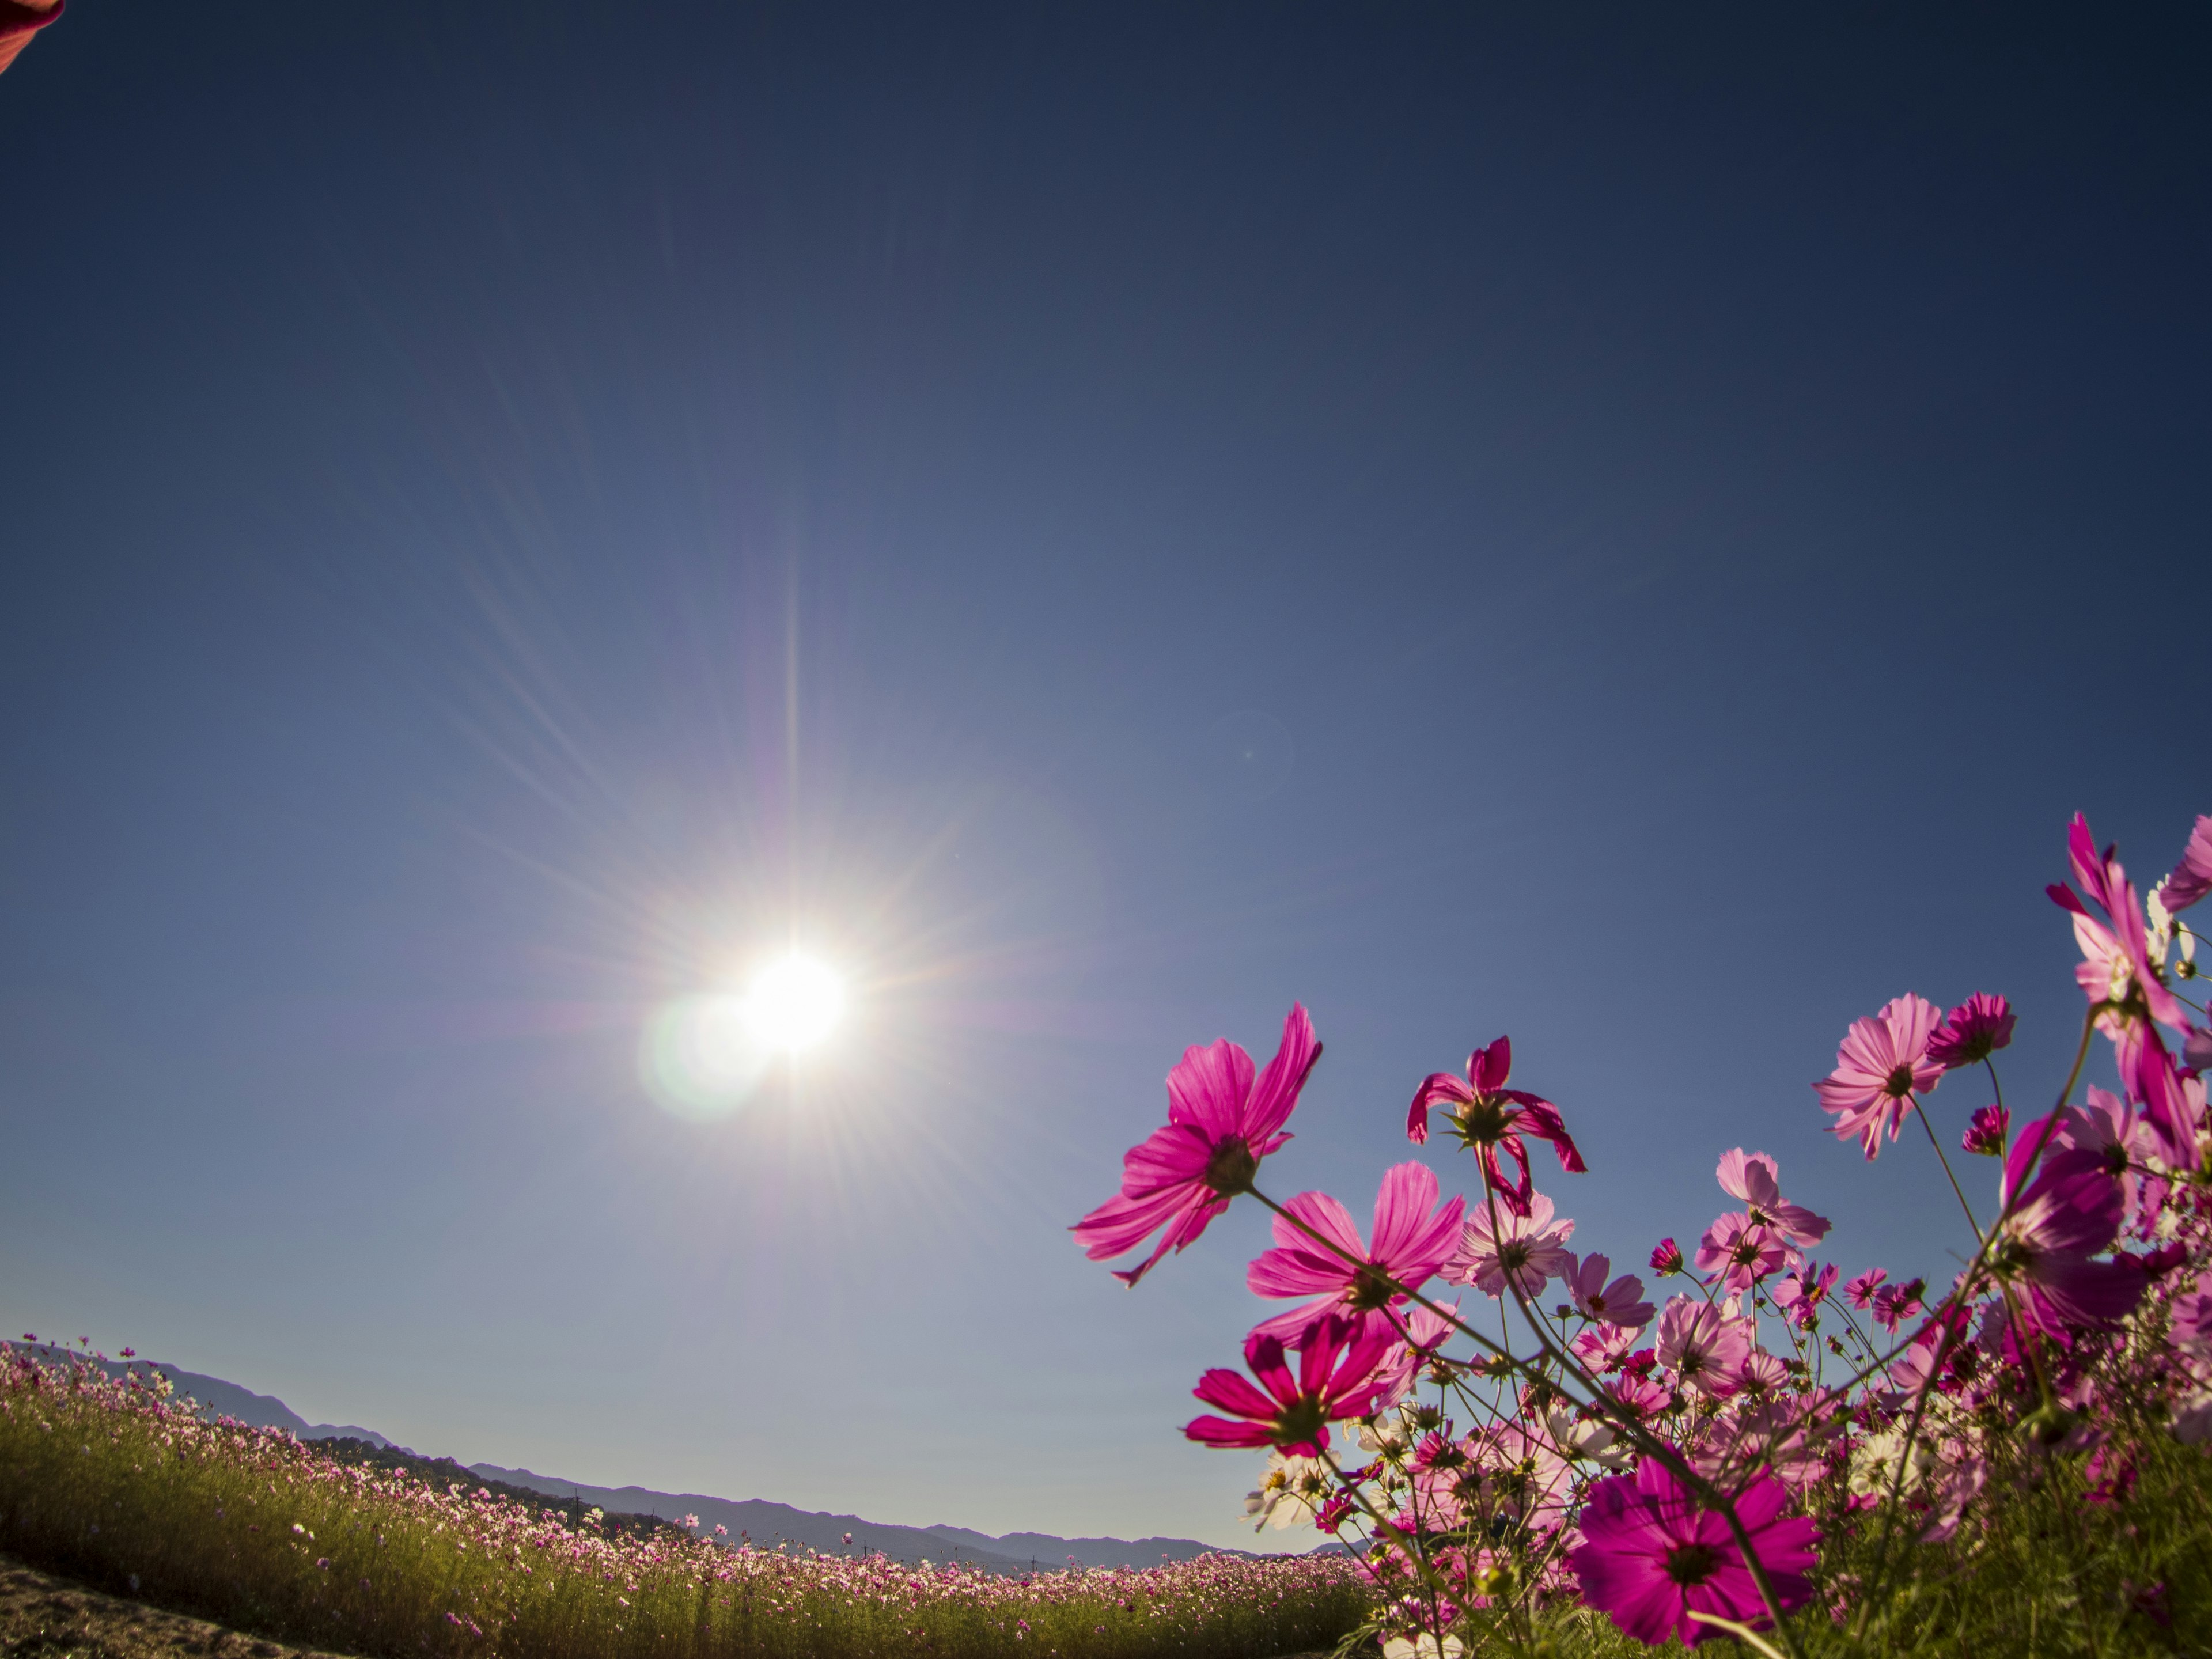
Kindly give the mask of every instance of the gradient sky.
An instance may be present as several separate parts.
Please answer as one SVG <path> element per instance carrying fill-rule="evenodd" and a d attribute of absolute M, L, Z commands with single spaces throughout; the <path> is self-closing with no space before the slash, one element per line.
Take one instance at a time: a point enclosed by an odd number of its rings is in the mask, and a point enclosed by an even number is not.
<path fill-rule="evenodd" d="M 2076 808 L 2148 878 L 2212 802 L 2202 683 L 2212 141 L 2203 10 L 1626 9 L 477 4 L 438 9 L 74 3 L 0 82 L 10 319 L 0 352 L 0 1317 L 215 1373 L 438 1454 L 913 1522 L 1229 1541 L 1255 1463 L 1182 1442 L 1190 1385 L 1261 1314 L 1241 1278 L 1264 1229 L 1244 1211 L 1127 1293 L 1062 1230 L 1112 1190 L 1183 1046 L 1231 1035 L 1266 1055 L 1294 998 L 1328 1045 L 1269 1184 L 1330 1188 L 1364 1216 L 1419 1078 L 1510 1031 L 1521 1082 L 1560 1103 L 1592 1168 L 1539 1180 L 1616 1261 L 1711 1221 L 1721 1150 L 1766 1148 L 1844 1265 L 1942 1273 L 1964 1234 L 1924 1146 L 1867 1163 L 1827 1135 L 1810 1090 L 1849 1021 L 1895 994 L 2006 991 L 2024 1013 L 2008 1081 L 2030 1100 L 2055 1088 L 2080 1018 L 2065 920 L 2041 896 Z M 644 1083 L 650 1024 L 795 934 L 854 976 L 854 1018 L 803 1072 L 702 1115 Z M 1962 1078 L 1935 1098 L 1948 1133 L 1987 1096 Z"/>

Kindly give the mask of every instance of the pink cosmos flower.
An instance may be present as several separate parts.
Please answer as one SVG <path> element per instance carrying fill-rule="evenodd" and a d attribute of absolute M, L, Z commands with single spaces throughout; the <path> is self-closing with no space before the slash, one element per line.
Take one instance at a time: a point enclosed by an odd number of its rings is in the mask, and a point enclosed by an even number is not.
<path fill-rule="evenodd" d="M 1636 1275 L 1623 1275 L 1607 1281 L 1611 1264 L 1607 1255 L 1592 1254 L 1574 1263 L 1562 1277 L 1576 1307 L 1589 1318 L 1625 1328 L 1632 1332 L 1649 1323 L 1656 1313 L 1652 1304 L 1642 1299 L 1643 1284 Z"/>
<path fill-rule="evenodd" d="M 1201 1415 L 1185 1426 L 1187 1437 L 1211 1446 L 1230 1448 L 1274 1447 L 1287 1456 L 1320 1456 L 1329 1444 L 1328 1422 L 1365 1415 L 1378 1392 L 1373 1375 L 1391 1345 L 1388 1329 L 1365 1321 L 1329 1316 L 1308 1332 L 1296 1379 L 1291 1376 L 1280 1340 L 1255 1332 L 1245 1340 L 1245 1359 L 1259 1386 L 1233 1370 L 1218 1368 L 1206 1370 L 1194 1391 L 1195 1397 L 1244 1421 Z"/>
<path fill-rule="evenodd" d="M 1923 1310 L 1925 1279 L 1916 1278 L 1911 1280 L 1886 1285 L 1872 1293 L 1872 1316 L 1883 1328 L 1893 1334 L 1900 1325 Z"/>
<path fill-rule="evenodd" d="M 1656 1346 L 1658 1360 L 1683 1383 L 1717 1398 L 1725 1398 L 1736 1391 L 1736 1376 L 1752 1344 L 1743 1322 L 1724 1317 L 1720 1310 L 1696 1297 L 1682 1294 L 1671 1299 L 1661 1314 Z"/>
<path fill-rule="evenodd" d="M 2009 1044 L 2017 1020 L 2002 995 L 1978 993 L 1952 1010 L 1928 1045 L 1928 1058 L 1948 1071 L 1984 1060 L 1993 1052 Z"/>
<path fill-rule="evenodd" d="M 1516 1212 L 1504 1204 L 1501 1192 L 1496 1232 L 1489 1206 L 1480 1205 L 1466 1222 L 1458 1249 L 1442 1272 L 1450 1282 L 1472 1285 L 1493 1297 L 1503 1296 L 1509 1274 L 1524 1297 L 1535 1297 L 1552 1277 L 1563 1277 L 1573 1267 L 1573 1255 L 1564 1247 L 1576 1227 L 1571 1218 L 1553 1222 L 1553 1205 L 1547 1196 L 1532 1192 L 1526 1210 Z"/>
<path fill-rule="evenodd" d="M 1648 1262 L 1653 1272 L 1662 1277 L 1674 1276 L 1685 1271 L 1685 1257 L 1674 1238 L 1665 1238 L 1653 1249 Z"/>
<path fill-rule="evenodd" d="M 1578 1521 L 1584 1542 L 1568 1557 L 1588 1603 L 1607 1613 L 1626 1634 L 1656 1647 L 1672 1635 L 1692 1646 L 1722 1632 L 1690 1616 L 1703 1612 L 1755 1626 L 1767 1623 L 1763 1600 L 1726 1520 L 1700 1505 L 1656 1459 L 1646 1459 L 1633 1475 L 1610 1477 L 1594 1485 Z M 1810 1518 L 1784 1516 L 1790 1494 L 1780 1480 L 1768 1474 L 1753 1481 L 1735 1500 L 1735 1511 L 1785 1613 L 1810 1601 L 1814 1589 L 1805 1572 L 1814 1565 L 1819 1529 Z"/>
<path fill-rule="evenodd" d="M 1607 1384 L 1607 1391 L 1629 1414 L 1640 1418 L 1648 1418 L 1667 1409 L 1672 1401 L 1668 1391 L 1647 1376 L 1626 1373 Z"/>
<path fill-rule="evenodd" d="M 1601 1374 L 1619 1367 L 1629 1356 L 1640 1333 L 1640 1328 L 1602 1322 L 1591 1325 L 1573 1338 L 1569 1346 L 1591 1372 Z M 1646 1304 L 1646 1323 L 1650 1313 Z"/>
<path fill-rule="evenodd" d="M 2098 1152 L 2066 1149 L 2044 1154 L 2033 1177 L 2001 1220 L 1990 1261 L 1993 1273 L 2021 1291 L 2029 1318 L 2048 1334 L 2065 1340 L 2067 1325 L 2111 1329 L 2131 1310 L 2148 1286 L 2143 1273 L 2117 1262 L 2093 1259 L 2112 1248 L 2124 1208 L 2122 1190 Z M 2002 1190 L 2009 1196 L 2027 1172 L 2048 1118 L 2026 1127 L 2007 1164 Z"/>
<path fill-rule="evenodd" d="M 2212 1070 L 2212 1028 L 2192 1027 L 2186 1032 L 2184 1050 L 2184 1062 L 2189 1067 L 2202 1073 Z"/>
<path fill-rule="evenodd" d="M 1731 1291 L 1746 1291 L 1755 1282 L 1779 1271 L 1786 1263 L 1791 1252 L 1777 1231 L 1753 1221 L 1747 1214 L 1740 1212 L 1723 1214 L 1703 1236 L 1694 1261 L 1700 1273 L 1717 1276 Z"/>
<path fill-rule="evenodd" d="M 2133 1041 L 2121 1046 L 2121 1074 L 2131 1097 L 2143 1103 L 2145 1119 L 2161 1158 L 2179 1169 L 2195 1169 L 2199 1162 L 2198 1135 L 2205 1117 L 2206 1093 L 2203 1079 L 2178 1069 L 2157 1031 L 2145 1024 L 2130 1028 Z"/>
<path fill-rule="evenodd" d="M 1770 1295 L 1777 1306 L 1799 1329 L 1812 1329 L 1820 1305 L 1838 1279 L 1839 1269 L 1832 1263 L 1822 1268 L 1806 1261 L 1778 1280 Z"/>
<path fill-rule="evenodd" d="M 1963 1150 L 1972 1154 L 2002 1157 L 2004 1153 L 2008 1130 L 2008 1110 L 2000 1104 L 1994 1103 L 1978 1109 L 1960 1139 Z"/>
<path fill-rule="evenodd" d="M 1778 1188 L 1778 1164 L 1770 1155 L 1736 1148 L 1723 1155 L 1715 1173 L 1723 1189 L 1746 1204 L 1752 1221 L 1768 1224 L 1790 1243 L 1808 1247 L 1820 1243 L 1830 1230 L 1832 1223 L 1807 1208 L 1782 1199 Z"/>
<path fill-rule="evenodd" d="M 1392 1167 L 1382 1178 L 1374 1211 L 1371 1249 L 1363 1242 L 1348 1212 L 1334 1198 L 1317 1192 L 1302 1193 L 1289 1201 L 1273 1223 L 1276 1245 L 1252 1261 L 1247 1271 L 1248 1289 L 1263 1297 L 1317 1297 L 1315 1300 L 1270 1319 L 1255 1328 L 1291 1342 L 1316 1320 L 1331 1313 L 1357 1314 L 1404 1304 L 1407 1298 L 1389 1288 L 1391 1279 L 1417 1291 L 1452 1254 L 1462 1223 L 1464 1200 L 1457 1195 L 1439 1206 L 1437 1176 L 1425 1165 L 1409 1161 Z M 1314 1241 L 1290 1217 L 1296 1217 L 1366 1265 L 1356 1266 Z"/>
<path fill-rule="evenodd" d="M 2120 1183 L 2124 1212 L 2135 1210 L 2147 1160 L 2163 1154 L 2162 1141 L 2142 1110 L 2094 1085 L 2087 1089 L 2087 1109 L 2061 1108 L 2061 1123 L 2053 1137 L 2052 1146 L 2091 1153 L 2099 1158 L 2106 1173 Z"/>
<path fill-rule="evenodd" d="M 2202 899 L 2212 888 L 2212 816 L 2198 816 L 2179 863 L 2166 878 L 2162 899 L 2169 913 L 2177 913 Z"/>
<path fill-rule="evenodd" d="M 1280 1131 L 1322 1050 L 1304 1006 L 1294 1005 L 1285 1020 L 1279 1048 L 1255 1083 L 1251 1057 L 1242 1047 L 1224 1038 L 1206 1048 L 1191 1047 L 1169 1076 L 1170 1122 L 1126 1154 L 1123 1189 L 1071 1229 L 1091 1261 L 1120 1255 L 1164 1227 L 1158 1246 L 1144 1263 L 1115 1274 L 1133 1287 L 1167 1252 L 1194 1243 L 1237 1194 L 1249 1190 L 1260 1162 L 1291 1137 Z"/>
<path fill-rule="evenodd" d="M 2100 858 L 2083 815 L 2077 813 L 2069 830 L 2069 865 L 2084 893 L 2106 914 L 2101 922 L 2067 884 L 2054 884 L 2045 890 L 2053 902 L 2069 912 L 2084 961 L 2076 968 L 2076 978 L 2092 1005 L 2110 1004 L 2110 1011 L 2100 1019 L 2100 1027 L 2124 1046 L 2130 1028 L 2140 1025 L 2143 1016 L 2179 1030 L 2187 1024 L 2183 1007 L 2166 988 L 2149 961 L 2144 909 L 2111 848 Z"/>
<path fill-rule="evenodd" d="M 2199 1277 L 2191 1291 L 2174 1299 L 2170 1310 L 2170 1340 L 2175 1346 L 2201 1360 L 2212 1360 L 2212 1273 Z"/>
<path fill-rule="evenodd" d="M 1436 1103 L 1449 1103 L 1450 1124 L 1464 1143 L 1476 1151 L 1487 1184 L 1516 1214 L 1527 1216 L 1533 1185 L 1523 1135 L 1552 1142 L 1565 1170 L 1583 1173 L 1587 1168 L 1556 1107 L 1536 1095 L 1504 1088 L 1510 1069 L 1510 1038 L 1503 1036 L 1470 1055 L 1466 1079 L 1448 1073 L 1431 1073 L 1423 1083 L 1408 1109 L 1407 1135 L 1416 1146 L 1426 1143 L 1430 1109 Z M 1504 1176 L 1499 1154 L 1512 1157 L 1518 1168 L 1518 1182 L 1509 1187 Z"/>
<path fill-rule="evenodd" d="M 1456 1329 L 1450 1320 L 1425 1306 L 1415 1305 L 1401 1310 L 1389 1310 L 1386 1316 L 1397 1325 L 1401 1338 L 1377 1373 L 1378 1404 L 1393 1404 L 1406 1395 L 1420 1367 L 1431 1361 Z M 1449 1314 L 1457 1315 L 1458 1303 L 1439 1304 Z"/>
<path fill-rule="evenodd" d="M 1779 1393 L 1788 1386 L 1790 1375 L 1786 1364 L 1778 1357 L 1762 1348 L 1753 1346 L 1738 1369 L 1736 1381 L 1738 1391 L 1760 1398 L 1768 1397 Z"/>
<path fill-rule="evenodd" d="M 1887 1278 L 1887 1271 L 1879 1267 L 1868 1270 L 1848 1282 L 1845 1286 L 1845 1294 L 1852 1305 L 1863 1310 L 1869 1306 L 1876 1290 Z"/>
<path fill-rule="evenodd" d="M 1829 1077 L 1814 1085 L 1823 1110 L 1838 1118 L 1833 1130 L 1839 1139 L 1860 1135 L 1867 1159 L 1875 1158 L 1885 1125 L 1893 1142 L 1916 1094 L 1926 1094 L 1939 1083 L 1944 1068 L 1927 1056 L 1928 1042 L 1942 1016 L 1935 1006 L 1912 994 L 1893 1000 L 1878 1016 L 1855 1021 L 1838 1052 L 1838 1066 Z"/>

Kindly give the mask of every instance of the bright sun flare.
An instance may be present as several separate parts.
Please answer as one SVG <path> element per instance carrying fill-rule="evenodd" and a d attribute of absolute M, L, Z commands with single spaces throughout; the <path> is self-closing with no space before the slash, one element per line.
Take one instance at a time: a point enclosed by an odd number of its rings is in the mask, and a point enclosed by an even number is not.
<path fill-rule="evenodd" d="M 844 1011 L 845 994 L 842 979 L 823 963 L 805 956 L 793 955 L 766 965 L 753 976 L 743 1002 L 744 1018 L 749 1035 L 761 1045 L 794 1052 L 815 1045 L 835 1028 Z"/>

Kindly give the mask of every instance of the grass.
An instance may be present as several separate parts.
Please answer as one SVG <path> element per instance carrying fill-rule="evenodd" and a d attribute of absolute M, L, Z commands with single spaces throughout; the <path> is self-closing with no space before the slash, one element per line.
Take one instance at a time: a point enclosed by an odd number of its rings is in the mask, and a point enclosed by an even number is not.
<path fill-rule="evenodd" d="M 1146 1570 L 1088 1570 L 1012 1578 L 957 1565 L 916 1566 L 784 1549 L 726 1548 L 678 1527 L 613 1534 L 596 1520 L 453 1481 L 441 1491 L 405 1469 L 349 1465 L 279 1431 L 203 1420 L 143 1378 L 118 1382 L 92 1365 L 45 1365 L 19 1353 L 0 1384 L 0 1545 L 35 1565 L 279 1639 L 392 1659 L 854 1659 L 863 1656 L 1058 1656 L 1060 1659 L 1248 1659 L 1330 1646 L 1365 1617 L 1369 1599 L 1353 1568 L 1339 1558 L 1248 1559 L 1220 1554 Z"/>

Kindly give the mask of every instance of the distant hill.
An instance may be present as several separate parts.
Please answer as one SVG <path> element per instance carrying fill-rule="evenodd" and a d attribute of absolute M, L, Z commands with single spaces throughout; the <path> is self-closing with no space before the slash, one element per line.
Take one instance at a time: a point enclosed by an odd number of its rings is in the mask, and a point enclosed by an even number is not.
<path fill-rule="evenodd" d="M 600 1508 L 618 1527 L 644 1517 L 672 1522 L 696 1513 L 701 1533 L 711 1536 L 717 1523 L 726 1528 L 732 1542 L 748 1536 L 757 1545 L 786 1541 L 830 1553 L 882 1553 L 901 1561 L 959 1561 L 1010 1574 L 1068 1567 L 1150 1566 L 1216 1552 L 1213 1547 L 1188 1539 L 1064 1538 L 1031 1532 L 995 1536 L 946 1524 L 917 1528 L 872 1522 L 854 1516 L 808 1511 L 764 1499 L 734 1500 L 694 1493 L 672 1494 L 635 1486 L 605 1488 L 488 1463 L 467 1465 L 422 1455 L 357 1425 L 310 1425 L 279 1400 L 220 1379 L 156 1362 L 101 1359 L 44 1345 L 23 1345 L 44 1357 L 98 1364 L 117 1376 L 130 1367 L 158 1370 L 207 1408 L 252 1425 L 284 1429 L 301 1439 L 339 1443 L 331 1449 L 348 1460 L 410 1469 L 434 1484 L 471 1478 L 488 1486 L 568 1501 L 558 1505 L 574 1516 L 587 1505 Z"/>

